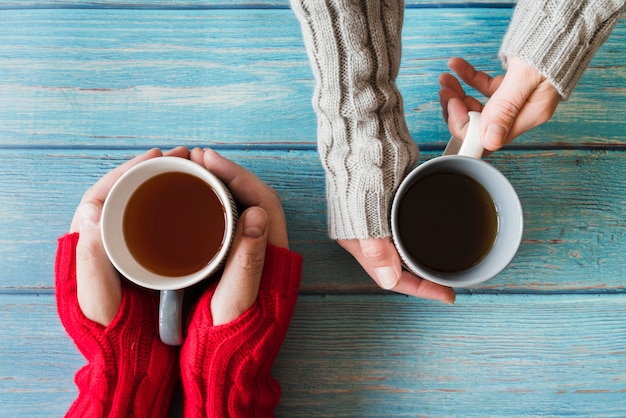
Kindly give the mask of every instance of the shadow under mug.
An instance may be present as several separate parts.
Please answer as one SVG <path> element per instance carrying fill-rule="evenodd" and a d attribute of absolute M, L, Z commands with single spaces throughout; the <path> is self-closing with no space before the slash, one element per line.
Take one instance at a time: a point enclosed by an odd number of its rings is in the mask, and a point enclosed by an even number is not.
<path fill-rule="evenodd" d="M 469 112 L 470 122 L 465 139 L 462 143 L 457 138 L 452 137 L 442 156 L 434 158 L 418 166 L 403 180 L 393 200 L 391 214 L 391 223 L 393 240 L 405 268 L 416 275 L 433 282 L 452 287 L 470 287 L 488 280 L 494 277 L 507 267 L 514 257 L 520 245 L 523 233 L 523 210 L 516 191 L 503 174 L 490 164 L 480 160 L 484 151 L 479 136 L 480 112 Z M 434 268 L 427 263 L 419 260 L 409 250 L 401 238 L 401 234 L 406 225 L 401 224 L 399 215 L 408 192 L 417 182 L 434 175 L 443 173 L 469 177 L 480 185 L 486 191 L 494 206 L 497 223 L 493 240 L 484 254 L 473 265 L 458 271 L 445 271 Z M 457 207 L 445 216 L 463 217 L 465 208 Z M 420 230 L 408 232 L 416 235 L 416 239 L 428 241 L 429 236 L 421 236 Z M 419 205 L 429 205 L 428 199 L 424 199 Z M 447 239 L 453 241 L 456 237 L 452 234 Z M 463 222 L 473 222 L 471 218 Z"/>
<path fill-rule="evenodd" d="M 171 345 L 182 345 L 182 309 L 184 289 L 198 283 L 221 268 L 228 254 L 233 238 L 238 214 L 233 198 L 226 186 L 214 175 L 198 164 L 184 158 L 166 156 L 147 160 L 130 169 L 115 183 L 105 201 L 101 219 L 101 231 L 104 248 L 112 264 L 125 278 L 138 285 L 146 288 L 160 291 L 159 316 L 159 332 L 162 342 Z M 145 267 L 133 257 L 124 235 L 124 215 L 129 200 L 136 190 L 148 180 L 158 175 L 173 172 L 189 174 L 204 181 L 217 196 L 224 210 L 225 226 L 221 246 L 208 263 L 193 273 L 180 276 L 169 276 L 158 274 Z"/>

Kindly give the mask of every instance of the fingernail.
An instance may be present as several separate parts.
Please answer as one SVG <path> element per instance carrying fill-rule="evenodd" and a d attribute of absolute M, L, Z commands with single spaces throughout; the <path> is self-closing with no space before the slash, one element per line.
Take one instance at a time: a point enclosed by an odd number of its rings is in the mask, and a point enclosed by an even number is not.
<path fill-rule="evenodd" d="M 267 213 L 262 209 L 254 207 L 248 210 L 245 215 L 244 222 L 243 235 L 252 238 L 257 238 L 261 237 L 264 233 L 267 225 Z"/>
<path fill-rule="evenodd" d="M 379 284 L 383 289 L 388 290 L 393 289 L 398 283 L 399 279 L 395 272 L 393 268 L 388 266 L 383 267 L 379 267 L 375 269 L 375 273 L 378 280 Z"/>
<path fill-rule="evenodd" d="M 100 211 L 94 204 L 90 203 L 85 203 L 80 206 L 79 212 L 79 226 L 80 230 L 86 230 L 91 229 L 97 226 L 99 219 L 100 215 Z"/>
<path fill-rule="evenodd" d="M 504 126 L 500 125 L 489 125 L 483 139 L 487 149 L 490 151 L 494 151 L 500 148 L 505 142 L 506 137 L 508 133 L 508 129 Z"/>
<path fill-rule="evenodd" d="M 443 302 L 447 304 L 452 305 L 455 303 L 456 295 L 454 292 L 450 295 L 449 295 L 447 299 L 443 300 Z"/>

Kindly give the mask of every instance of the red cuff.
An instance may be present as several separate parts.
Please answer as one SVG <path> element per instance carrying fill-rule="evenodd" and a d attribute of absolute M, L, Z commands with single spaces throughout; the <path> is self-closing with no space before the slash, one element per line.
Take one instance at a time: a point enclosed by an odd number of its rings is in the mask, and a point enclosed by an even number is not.
<path fill-rule="evenodd" d="M 182 376 L 185 393 L 185 417 L 220 416 L 243 417 L 271 417 L 280 397 L 280 386 L 269 374 L 284 339 L 295 308 L 302 270 L 302 259 L 300 255 L 282 248 L 268 246 L 258 298 L 254 305 L 234 322 L 219 326 L 213 326 L 210 305 L 214 290 L 207 291 L 200 299 L 192 315 L 186 340 L 181 353 Z"/>
<path fill-rule="evenodd" d="M 88 362 L 86 366 L 77 372 L 75 380 L 79 390 L 78 396 L 66 416 L 126 416 L 159 417 L 166 416 L 178 369 L 178 350 L 161 342 L 158 333 L 158 294 L 135 286 L 122 279 L 122 299 L 119 313 L 109 326 L 105 327 L 90 320 L 84 316 L 78 304 L 76 289 L 76 246 L 79 238 L 78 234 L 68 234 L 60 238 L 55 265 L 55 282 L 57 305 L 59 316 L 66 330 Z"/>

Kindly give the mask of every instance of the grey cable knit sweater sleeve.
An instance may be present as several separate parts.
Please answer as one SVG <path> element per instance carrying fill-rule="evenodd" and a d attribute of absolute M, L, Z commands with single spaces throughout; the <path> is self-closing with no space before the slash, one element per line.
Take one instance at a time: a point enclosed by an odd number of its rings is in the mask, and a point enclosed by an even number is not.
<path fill-rule="evenodd" d="M 410 136 L 405 122 L 402 98 L 395 84 L 400 64 L 401 35 L 404 10 L 403 0 L 291 0 L 291 6 L 301 25 L 304 41 L 316 82 L 312 101 L 318 122 L 318 149 L 326 174 L 326 188 L 329 236 L 334 239 L 354 239 L 384 237 L 390 236 L 389 218 L 391 201 L 400 182 L 416 161 L 418 153 L 416 144 Z"/>
<path fill-rule="evenodd" d="M 567 100 L 595 53 L 608 37 L 613 28 L 626 8 L 626 1 L 622 0 L 519 0 L 507 33 L 500 50 L 500 56 L 506 68 L 506 56 L 515 56 L 532 65 L 554 85 L 563 99 Z"/>

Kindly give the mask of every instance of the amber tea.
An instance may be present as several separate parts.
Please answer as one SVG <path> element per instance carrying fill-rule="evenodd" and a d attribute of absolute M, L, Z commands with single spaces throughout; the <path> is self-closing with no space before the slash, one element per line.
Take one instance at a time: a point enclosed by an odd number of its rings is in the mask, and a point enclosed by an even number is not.
<path fill-rule="evenodd" d="M 407 252 L 418 262 L 424 266 L 439 272 L 453 273 L 467 270 L 480 262 L 493 245 L 498 229 L 498 216 L 493 200 L 483 186 L 467 175 L 450 172 L 440 172 L 424 177 L 411 186 L 406 192 L 399 207 L 400 238 Z"/>
<path fill-rule="evenodd" d="M 123 215 L 123 229 L 124 239 L 131 254 L 145 269 L 162 276 L 179 277 L 195 273 L 205 267 L 218 253 L 223 244 L 226 227 L 225 209 L 220 199 L 211 186 L 201 179 L 190 174 L 182 172 L 166 172 L 150 178 L 140 185 L 133 193 L 129 199 Z"/>

